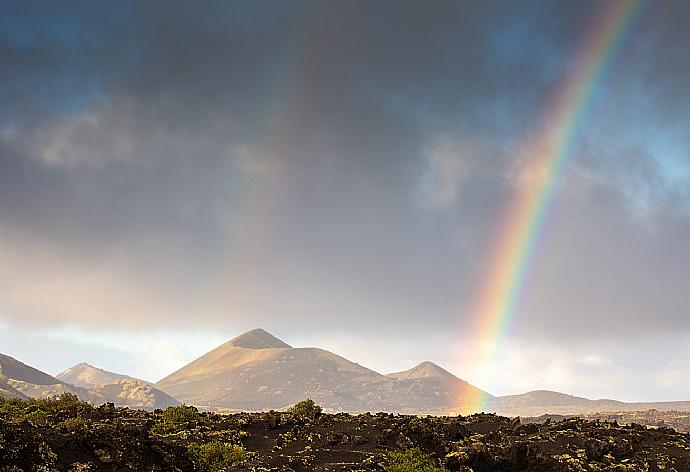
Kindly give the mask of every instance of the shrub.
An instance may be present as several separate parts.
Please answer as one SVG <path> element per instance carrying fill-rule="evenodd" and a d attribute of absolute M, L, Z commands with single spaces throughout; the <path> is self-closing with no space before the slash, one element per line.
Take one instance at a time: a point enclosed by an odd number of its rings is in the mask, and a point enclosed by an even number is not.
<path fill-rule="evenodd" d="M 71 433 L 78 435 L 83 435 L 87 433 L 89 429 L 92 425 L 91 421 L 78 416 L 69 418 L 61 422 L 57 426 L 66 432 Z"/>
<path fill-rule="evenodd" d="M 169 407 L 162 413 L 162 421 L 157 423 L 151 428 L 150 433 L 154 435 L 167 435 L 174 434 L 186 428 L 191 424 L 195 424 L 201 421 L 201 416 L 196 408 L 192 406 L 181 405 L 183 406 Z"/>
<path fill-rule="evenodd" d="M 154 425 L 150 430 L 150 434 L 153 435 L 165 436 L 177 433 L 180 425 L 163 422 L 159 422 Z"/>
<path fill-rule="evenodd" d="M 85 401 L 80 400 L 76 395 L 68 392 L 65 392 L 57 396 L 41 399 L 31 399 L 27 401 L 27 405 L 33 408 L 52 414 L 57 414 L 62 417 L 67 416 L 91 416 L 94 410 L 94 406 Z"/>
<path fill-rule="evenodd" d="M 20 422 L 25 421 L 36 427 L 43 427 L 48 426 L 49 422 L 49 418 L 47 414 L 40 410 L 34 410 L 18 417 L 16 421 L 20 423 Z"/>
<path fill-rule="evenodd" d="M 196 408 L 192 406 L 182 405 L 183 406 L 169 407 L 163 412 L 163 421 L 167 423 L 179 424 L 182 423 L 191 423 L 198 422 L 201 418 L 201 416 Z"/>
<path fill-rule="evenodd" d="M 5 413 L 11 415 L 15 414 L 23 410 L 27 406 L 27 402 L 21 399 L 17 398 L 4 398 L 0 397 L 0 412 Z"/>
<path fill-rule="evenodd" d="M 47 400 L 47 402 L 50 402 L 55 409 L 65 411 L 73 410 L 77 410 L 83 408 L 91 409 L 92 405 L 86 402 L 82 401 L 73 393 L 66 392 L 54 398 Z"/>
<path fill-rule="evenodd" d="M 188 449 L 189 454 L 192 461 L 200 472 L 215 472 L 224 471 L 243 464 L 248 460 L 249 454 L 244 447 L 227 443 L 223 443 L 216 441 L 207 443 L 190 445 Z"/>
<path fill-rule="evenodd" d="M 300 416 L 313 418 L 319 416 L 322 412 L 322 408 L 314 403 L 314 401 L 310 399 L 306 399 L 299 402 L 287 410 L 290 413 Z"/>
<path fill-rule="evenodd" d="M 384 467 L 386 471 L 391 472 L 443 472 L 445 469 L 438 467 L 433 459 L 418 448 L 414 448 L 401 452 L 392 451 L 388 455 L 388 460 Z"/>

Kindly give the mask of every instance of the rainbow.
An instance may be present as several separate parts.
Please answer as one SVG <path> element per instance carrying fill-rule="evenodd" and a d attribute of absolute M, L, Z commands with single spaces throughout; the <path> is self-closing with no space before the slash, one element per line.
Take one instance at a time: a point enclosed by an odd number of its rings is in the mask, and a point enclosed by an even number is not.
<path fill-rule="evenodd" d="M 587 117 L 597 90 L 604 81 L 625 37 L 641 11 L 644 0 L 610 0 L 602 3 L 603 7 L 576 58 L 569 75 L 557 91 L 541 127 L 534 138 L 528 139 L 521 155 L 527 157 L 526 178 L 507 213 L 491 251 L 492 257 L 486 278 L 480 290 L 472 317 L 476 321 L 475 338 L 489 342 L 480 348 L 472 362 L 472 366 L 487 375 L 491 373 L 496 354 L 504 343 L 508 329 L 514 319 L 546 220 L 555 201 L 559 183 L 574 153 L 573 149 L 579 132 Z M 485 397 L 478 393 L 471 402 L 474 412 L 485 409 Z"/>

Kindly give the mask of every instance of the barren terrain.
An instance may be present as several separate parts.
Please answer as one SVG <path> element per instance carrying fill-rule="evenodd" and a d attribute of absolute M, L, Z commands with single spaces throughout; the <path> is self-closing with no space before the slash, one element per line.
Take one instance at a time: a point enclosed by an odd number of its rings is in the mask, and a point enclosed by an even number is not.
<path fill-rule="evenodd" d="M 329 471 L 370 470 L 479 471 L 690 471 L 690 435 L 667 428 L 650 429 L 643 426 L 577 419 L 525 424 L 516 419 L 484 414 L 452 417 L 423 417 L 386 414 L 319 414 L 307 415 L 284 412 L 243 413 L 224 415 L 197 412 L 192 408 L 180 407 L 152 412 L 136 411 L 107 404 L 96 408 L 67 395 L 59 400 L 3 400 L 0 404 L 0 469 L 9 471 L 32 470 L 57 471 L 118 471 L 162 470 Z M 395 460 L 405 460 L 405 454 L 416 454 L 426 460 L 427 468 L 395 469 Z"/>

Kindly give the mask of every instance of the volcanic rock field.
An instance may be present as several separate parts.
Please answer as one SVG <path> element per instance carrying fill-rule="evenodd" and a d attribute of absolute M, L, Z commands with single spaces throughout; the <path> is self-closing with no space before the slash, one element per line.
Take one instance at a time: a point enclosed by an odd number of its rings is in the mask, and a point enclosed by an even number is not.
<path fill-rule="evenodd" d="M 0 399 L 0 471 L 216 471 L 227 470 L 250 471 L 355 471 L 372 470 L 433 472 L 438 471 L 690 471 L 690 435 L 667 428 L 653 429 L 634 424 L 625 426 L 612 422 L 571 419 L 530 423 L 489 414 L 448 417 L 422 417 L 382 413 L 362 415 L 282 412 L 242 413 L 227 415 L 200 413 L 192 407 L 176 407 L 148 412 L 115 407 L 111 404 L 94 407 L 68 394 L 57 399 L 43 400 Z"/>

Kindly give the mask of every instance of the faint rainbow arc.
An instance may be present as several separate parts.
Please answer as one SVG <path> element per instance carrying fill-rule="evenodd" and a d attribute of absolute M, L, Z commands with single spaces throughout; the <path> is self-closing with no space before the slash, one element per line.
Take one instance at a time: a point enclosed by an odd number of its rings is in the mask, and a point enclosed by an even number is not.
<path fill-rule="evenodd" d="M 535 139 L 527 139 L 526 153 L 530 155 L 528 167 L 531 171 L 533 181 L 518 193 L 515 204 L 511 206 L 492 251 L 493 256 L 486 279 L 479 294 L 473 316 L 477 324 L 474 333 L 478 340 L 489 340 L 489 344 L 472 359 L 472 364 L 491 372 L 491 365 L 499 348 L 503 344 L 518 307 L 546 219 L 555 201 L 557 188 L 573 154 L 573 146 L 591 107 L 596 91 L 603 82 L 624 39 L 642 10 L 643 0 L 609 0 L 587 37 L 570 75 L 559 88 L 546 114 L 546 118 Z M 484 410 L 486 398 L 478 393 L 470 402 L 472 411 Z"/>

